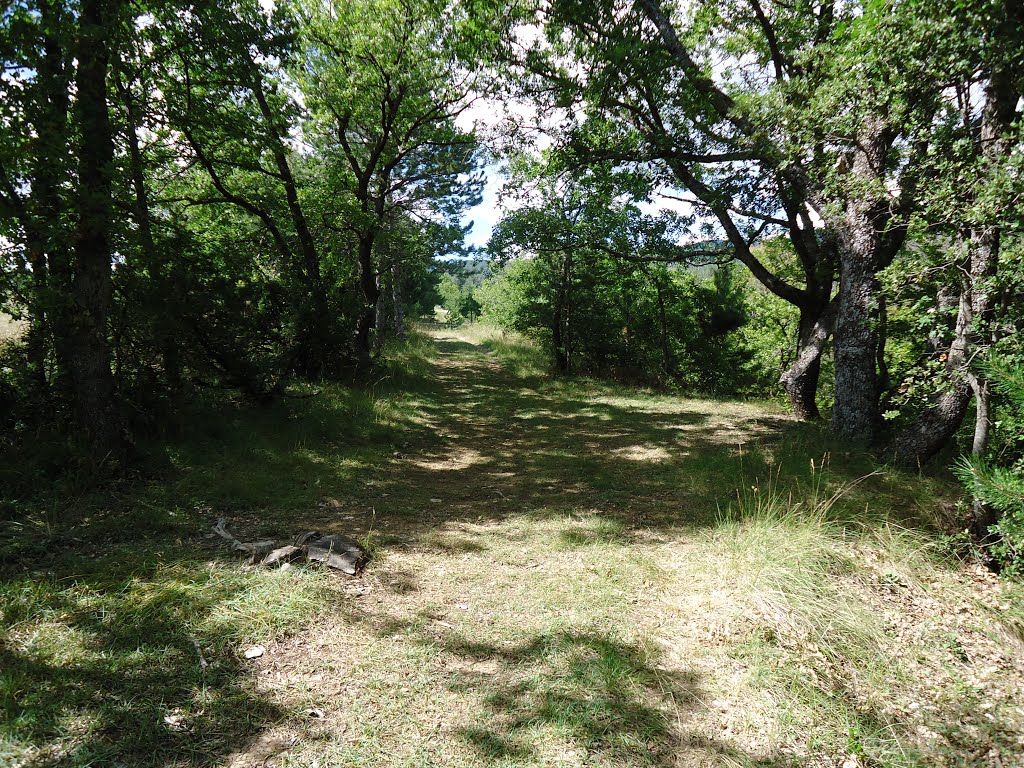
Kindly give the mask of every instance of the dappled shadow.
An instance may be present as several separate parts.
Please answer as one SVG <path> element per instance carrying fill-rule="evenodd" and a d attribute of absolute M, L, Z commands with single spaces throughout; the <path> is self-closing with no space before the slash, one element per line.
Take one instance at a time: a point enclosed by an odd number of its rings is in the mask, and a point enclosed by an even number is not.
<path fill-rule="evenodd" d="M 439 355 L 444 356 L 453 356 L 468 353 L 473 354 L 481 352 L 480 346 L 466 341 L 453 338 L 440 337 L 436 343 Z"/>
<path fill-rule="evenodd" d="M 679 717 L 693 706 L 698 694 L 699 679 L 693 673 L 673 673 L 655 669 L 637 646 L 618 642 L 608 635 L 565 631 L 536 637 L 512 647 L 501 649 L 456 638 L 445 644 L 446 649 L 463 658 L 481 662 L 498 662 L 495 674 L 474 672 L 472 667 L 457 673 L 451 684 L 464 689 L 475 686 L 474 675 L 483 678 L 487 711 L 480 723 L 460 728 L 459 735 L 474 746 L 484 758 L 531 757 L 539 747 L 534 738 L 541 729 L 549 740 L 559 741 L 585 754 L 628 765 L 667 765 L 680 747 L 681 735 L 673 728 Z M 505 678 L 495 686 L 494 675 Z"/>
<path fill-rule="evenodd" d="M 829 441 L 820 430 L 752 405 L 706 402 L 639 394 L 601 384 L 512 373 L 483 347 L 449 335 L 440 337 L 429 378 L 381 380 L 376 393 L 332 389 L 259 409 L 229 408 L 203 421 L 199 435 L 171 447 L 163 476 L 112 504 L 110 511 L 83 517 L 85 542 L 50 537 L 45 545 L 20 544 L 6 565 L 5 593 L 32 592 L 41 581 L 49 592 L 21 617 L 4 606 L 0 669 L 4 737 L 39 749 L 35 764 L 205 765 L 221 762 L 286 715 L 255 691 L 252 677 L 221 638 L 196 630 L 195 617 L 208 615 L 233 596 L 230 590 L 207 592 L 162 575 L 161 567 L 176 560 L 184 573 L 201 573 L 214 558 L 234 559 L 219 539 L 207 540 L 210 523 L 222 515 L 239 538 L 288 540 L 305 528 L 371 538 L 386 549 L 426 548 L 452 558 L 486 554 L 489 545 L 459 524 L 498 521 L 512 516 L 561 517 L 585 513 L 594 524 L 558 532 L 559 546 L 582 548 L 715 524 L 740 490 L 754 486 L 782 494 L 808 492 L 809 465 L 827 453 L 842 454 L 825 477 L 830 487 L 871 473 L 871 461 Z M 350 610 L 352 618 L 383 638 L 402 631 L 443 650 L 455 660 L 447 684 L 481 697 L 479 718 L 460 725 L 456 736 L 475 750 L 483 764 L 513 764 L 539 758 L 538 730 L 558 741 L 560 748 L 631 765 L 675 765 L 680 750 L 770 766 L 687 729 L 686 719 L 703 695 L 696 673 L 668 673 L 649 652 L 602 632 L 573 630 L 527 637 L 510 647 L 496 647 L 437 630 L 440 619 L 411 620 Z M 912 519 L 920 487 L 890 473 L 871 477 L 850 490 L 834 514 L 862 517 L 867 500 Z M 389 568 L 380 574 L 390 599 L 422 596 L 421 574 Z M 29 643 L 17 628 L 31 621 L 42 634 Z M 161 588 L 141 598 L 131 585 L 154 582 Z M 83 649 L 76 657 L 60 655 L 64 641 Z M 66 632 L 40 651 L 39 638 L 57 631 Z M 69 751 L 46 752 L 58 739 Z M 210 666 L 200 664 L 197 643 Z"/>
<path fill-rule="evenodd" d="M 584 509 L 649 533 L 714 524 L 736 499 L 736 492 L 751 488 L 799 497 L 817 490 L 832 493 L 841 485 L 851 485 L 830 511 L 839 520 L 863 520 L 868 502 L 887 501 L 877 514 L 913 522 L 934 496 L 920 497 L 922 484 L 906 484 L 898 473 L 876 473 L 872 459 L 831 441 L 823 430 L 753 404 L 696 401 L 631 392 L 595 382 L 512 375 L 486 348 L 449 335 L 438 338 L 439 358 L 435 367 L 437 388 L 417 404 L 422 420 L 432 428 L 409 437 L 405 448 L 367 468 L 365 485 L 349 496 L 375 508 L 377 525 L 400 531 L 408 538 L 447 522 L 499 519 L 510 514 L 558 515 Z"/>
<path fill-rule="evenodd" d="M 196 619 L 211 614 L 219 603 L 233 599 L 232 589 L 198 590 L 192 579 L 156 578 L 143 588 L 141 574 L 127 580 L 117 577 L 118 564 L 110 564 L 113 577 L 65 576 L 63 581 L 8 576 L 1 586 L 5 596 L 0 652 L 0 743 L 25 751 L 20 764 L 28 766 L 131 765 L 212 765 L 251 743 L 261 730 L 286 716 L 279 707 L 254 692 L 247 673 L 222 636 L 211 635 Z M 181 563 L 184 569 L 202 571 L 201 563 Z"/>
<path fill-rule="evenodd" d="M 804 424 L 756 404 L 698 401 L 642 393 L 597 382 L 516 374 L 485 347 L 437 329 L 436 356 L 415 379 L 384 380 L 376 393 L 332 389 L 312 398 L 285 401 L 259 411 L 228 413 L 206 423 L 202 439 L 186 442 L 172 452 L 177 473 L 171 482 L 151 484 L 145 494 L 154 506 L 210 509 L 205 518 L 221 515 L 261 537 L 292 537 L 298 528 L 317 528 L 356 536 L 373 531 L 392 537 L 388 545 L 410 544 L 448 522 L 494 520 L 517 514 L 553 516 L 585 510 L 651 535 L 713 524 L 735 503 L 738 492 L 755 488 L 797 498 L 857 481 L 829 511 L 836 519 L 862 521 L 873 505 L 881 515 L 916 523 L 942 491 L 924 481 L 909 483 L 899 472 L 878 473 L 872 459 L 832 440 L 816 425 Z"/>
<path fill-rule="evenodd" d="M 437 658 L 436 680 L 456 696 L 477 702 L 477 710 L 450 730 L 451 736 L 471 748 L 483 765 L 549 764 L 552 760 L 581 765 L 624 765 L 653 768 L 719 761 L 766 768 L 778 768 L 792 764 L 784 755 L 751 755 L 729 741 L 710 735 L 696 716 L 709 697 L 700 674 L 691 669 L 674 669 L 664 663 L 659 650 L 622 639 L 614 630 L 564 628 L 524 635 L 518 642 L 494 642 L 463 635 L 426 613 L 402 616 L 351 608 L 346 621 L 369 628 L 379 639 L 415 643 L 430 649 Z"/>

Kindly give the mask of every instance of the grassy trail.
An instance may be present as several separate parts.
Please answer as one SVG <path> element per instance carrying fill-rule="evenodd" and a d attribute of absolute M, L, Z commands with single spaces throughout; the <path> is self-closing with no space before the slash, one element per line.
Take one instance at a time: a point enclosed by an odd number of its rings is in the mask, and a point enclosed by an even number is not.
<path fill-rule="evenodd" d="M 1019 591 L 939 556 L 935 534 L 909 532 L 897 523 L 922 523 L 939 508 L 945 489 L 935 481 L 884 472 L 771 407 L 689 400 L 545 375 L 530 347 L 468 331 L 435 330 L 414 364 L 393 372 L 368 402 L 332 391 L 261 414 L 241 413 L 217 438 L 185 444 L 171 457 L 176 471 L 125 503 L 153 511 L 145 544 L 117 531 L 7 576 L 0 664 L 0 758 L 37 765 L 424 766 L 720 766 L 1020 765 L 1024 753 Z M 205 533 L 219 514 L 241 538 L 286 537 L 307 527 L 362 537 L 376 558 L 360 580 L 299 568 L 269 572 L 242 568 Z M 240 658 L 256 642 L 267 650 L 256 660 Z"/>

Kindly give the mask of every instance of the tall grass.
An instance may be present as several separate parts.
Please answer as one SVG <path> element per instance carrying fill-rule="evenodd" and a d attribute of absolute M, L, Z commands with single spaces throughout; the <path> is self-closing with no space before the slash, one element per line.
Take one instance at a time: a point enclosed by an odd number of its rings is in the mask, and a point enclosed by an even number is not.
<path fill-rule="evenodd" d="M 459 335 L 471 343 L 482 345 L 496 355 L 510 375 L 520 379 L 529 379 L 548 375 L 551 370 L 551 362 L 545 350 L 535 341 L 518 333 L 480 322 L 464 326 L 459 329 Z"/>
<path fill-rule="evenodd" d="M 923 536 L 875 519 L 856 525 L 840 522 L 839 504 L 860 480 L 832 487 L 822 467 L 812 467 L 810 487 L 803 493 L 781 491 L 775 481 L 746 487 L 720 516 L 718 525 L 706 534 L 708 551 L 713 551 L 714 581 L 724 586 L 733 622 L 746 628 L 747 641 L 739 646 L 739 654 L 751 665 L 755 679 L 777 704 L 776 720 L 785 734 L 783 741 L 803 741 L 808 752 L 848 753 L 851 758 L 894 767 L 925 764 L 892 707 L 878 704 L 909 699 L 908 672 L 895 660 L 891 636 L 867 595 L 873 571 L 904 585 L 923 570 L 934 571 L 933 544 Z"/>

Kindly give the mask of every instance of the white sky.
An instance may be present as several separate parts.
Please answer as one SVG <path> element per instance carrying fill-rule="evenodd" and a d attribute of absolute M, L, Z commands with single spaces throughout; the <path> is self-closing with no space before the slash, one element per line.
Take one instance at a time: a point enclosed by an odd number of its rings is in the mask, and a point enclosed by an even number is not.
<path fill-rule="evenodd" d="M 468 210 L 462 217 L 462 225 L 472 223 L 472 228 L 465 238 L 467 246 L 486 246 L 494 227 L 501 217 L 504 211 L 498 200 L 498 195 L 504 183 L 503 178 L 499 174 L 497 166 L 489 165 L 485 170 L 486 178 L 481 203 Z"/>

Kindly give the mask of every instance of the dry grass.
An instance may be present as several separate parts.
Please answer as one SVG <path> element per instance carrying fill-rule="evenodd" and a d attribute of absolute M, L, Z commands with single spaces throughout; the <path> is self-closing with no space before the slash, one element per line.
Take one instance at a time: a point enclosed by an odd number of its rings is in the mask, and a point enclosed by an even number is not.
<path fill-rule="evenodd" d="M 1021 765 L 1024 679 L 1012 617 L 1024 615 L 1022 591 L 943 558 L 939 537 L 908 525 L 933 511 L 943 487 L 934 481 L 877 470 L 863 457 L 845 454 L 770 407 L 678 399 L 584 381 L 549 379 L 543 360 L 527 342 L 477 326 L 432 331 L 436 348 L 421 341 L 394 353 L 404 360 L 368 401 L 336 393 L 237 425 L 218 444 L 180 448 L 178 479 L 151 490 L 148 503 L 179 510 L 167 527 L 191 555 L 147 544 L 156 563 L 179 557 L 174 568 L 127 565 L 130 577 L 82 578 L 80 559 L 55 562 L 45 595 L 33 598 L 29 578 L 7 582 L 30 594 L 4 622 L 17 645 L 10 661 L 0 755 L 49 755 L 58 764 L 290 766 L 799 766 Z M 204 537 L 209 518 L 224 514 L 238 534 L 277 535 L 306 526 L 349 533 L 373 542 L 378 556 L 361 579 L 348 580 L 302 570 L 267 575 L 223 564 Z M 148 662 L 185 677 L 155 697 L 128 678 L 96 700 L 62 699 L 52 680 L 89 665 L 99 668 L 113 686 L 118 669 Z M 150 744 L 149 754 L 119 748 L 119 731 L 136 715 L 160 712 L 180 717 L 174 729 L 157 723 L 131 744 Z M 32 684 L 51 692 L 60 725 L 33 727 L 17 697 Z M 130 632 L 101 633 L 87 618 L 100 610 L 131 617 L 128 628 L 152 624 L 151 638 L 136 648 Z M 198 672 L 189 637 L 197 638 L 219 666 L 218 678 Z M 257 640 L 268 649 L 260 659 L 240 662 L 237 649 Z M 25 666 L 25 659 L 46 659 L 47 669 Z M 832 450 L 831 468 L 821 471 L 820 456 Z M 131 605 L 151 606 L 139 615 L 125 613 Z"/>
<path fill-rule="evenodd" d="M 4 344 L 5 342 L 19 338 L 27 330 L 27 324 L 23 321 L 16 320 L 8 315 L 0 312 L 0 345 Z"/>

